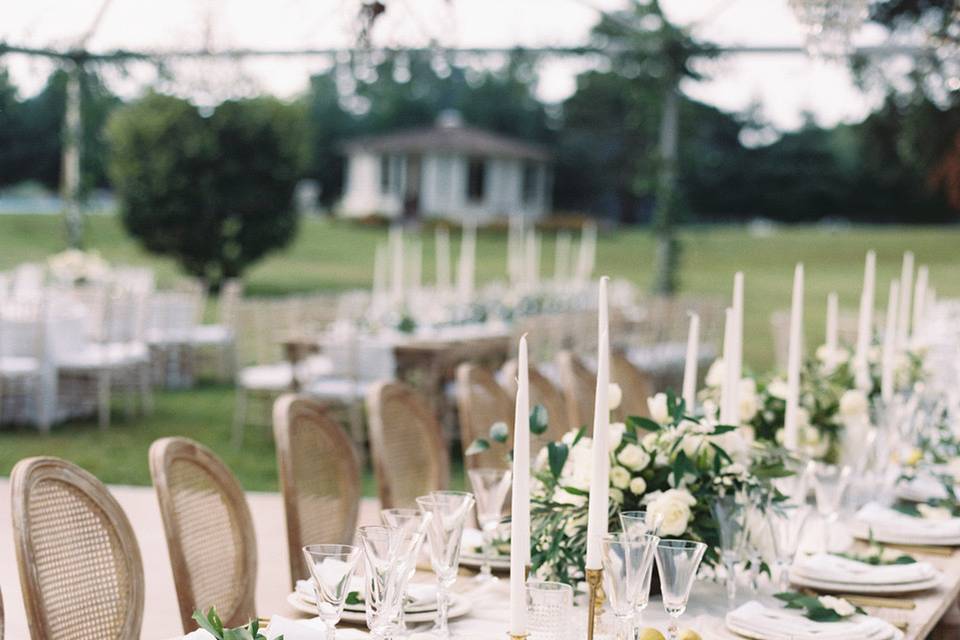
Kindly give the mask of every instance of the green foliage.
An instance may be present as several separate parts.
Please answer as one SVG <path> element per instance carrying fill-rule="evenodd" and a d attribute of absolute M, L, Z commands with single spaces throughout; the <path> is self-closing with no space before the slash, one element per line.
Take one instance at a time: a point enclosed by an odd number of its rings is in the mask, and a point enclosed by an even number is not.
<path fill-rule="evenodd" d="M 297 218 L 292 205 L 293 192 L 304 159 L 303 116 L 300 109 L 269 98 L 224 102 L 206 119 L 188 101 L 153 93 L 113 114 L 107 129 L 111 148 L 111 178 L 121 202 L 121 210 L 125 227 L 151 252 L 174 257 L 188 273 L 215 283 L 241 274 L 246 267 L 273 250 L 286 246 L 296 232 Z"/>
<path fill-rule="evenodd" d="M 201 628 L 208 632 L 217 640 L 266 640 L 266 636 L 260 633 L 259 620 L 253 619 L 246 626 L 229 629 L 225 629 L 223 624 L 215 609 L 211 607 L 205 615 L 200 609 L 193 612 L 193 618 Z M 275 640 L 283 640 L 283 636 L 279 635 Z"/>
<path fill-rule="evenodd" d="M 819 622 L 834 622 L 842 620 L 846 617 L 841 615 L 832 608 L 825 607 L 817 596 L 813 596 L 795 592 L 782 592 L 774 595 L 774 597 L 786 603 L 785 607 L 791 609 L 800 609 L 804 610 L 804 614 L 808 619 Z M 865 613 L 862 609 L 858 607 L 853 607 L 856 613 Z"/>

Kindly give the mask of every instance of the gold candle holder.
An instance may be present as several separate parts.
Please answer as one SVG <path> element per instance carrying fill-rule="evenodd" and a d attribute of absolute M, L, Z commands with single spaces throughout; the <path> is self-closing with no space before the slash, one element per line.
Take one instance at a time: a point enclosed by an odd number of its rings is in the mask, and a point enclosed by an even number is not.
<path fill-rule="evenodd" d="M 602 574 L 602 569 L 586 569 L 586 581 L 588 585 L 588 609 L 587 640 L 593 640 L 596 620 L 599 615 L 602 602 L 602 592 L 601 588 Z"/>
<path fill-rule="evenodd" d="M 510 640 L 525 640 L 529 637 L 529 633 L 518 634 L 508 633 Z"/>

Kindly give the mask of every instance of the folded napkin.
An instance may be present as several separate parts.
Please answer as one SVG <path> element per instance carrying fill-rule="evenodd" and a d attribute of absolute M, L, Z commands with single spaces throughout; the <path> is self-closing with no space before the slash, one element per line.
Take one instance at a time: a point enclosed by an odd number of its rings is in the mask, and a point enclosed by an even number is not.
<path fill-rule="evenodd" d="M 915 517 L 904 514 L 872 502 L 864 506 L 856 515 L 856 522 L 865 529 L 872 529 L 878 540 L 895 537 L 914 544 L 960 544 L 960 518 L 950 518 L 941 520 Z"/>
<path fill-rule="evenodd" d="M 407 589 L 407 607 L 419 607 L 436 603 L 437 595 L 437 589 L 435 584 L 421 583 L 409 583 Z M 315 591 L 311 580 L 298 580 L 296 584 L 296 592 L 304 601 L 312 603 L 316 601 Z M 363 579 L 356 576 L 352 576 L 348 590 L 359 592 L 363 598 L 364 588 Z"/>
<path fill-rule="evenodd" d="M 483 546 L 483 535 L 481 531 L 473 528 L 465 528 L 463 532 L 462 541 L 462 546 L 467 554 L 471 555 L 475 555 L 477 549 L 481 549 Z"/>
<path fill-rule="evenodd" d="M 780 608 L 769 608 L 756 601 L 751 601 L 728 613 L 726 617 L 726 625 L 732 631 L 749 637 L 770 640 L 902 640 L 903 634 L 890 624 L 878 618 L 862 615 L 855 615 L 842 621 L 830 622 L 818 622 L 806 619 L 800 611 Z"/>
<path fill-rule="evenodd" d="M 942 500 L 948 497 L 947 493 L 941 481 L 928 475 L 923 475 L 898 483 L 896 490 L 897 497 L 910 501 L 921 502 L 926 502 L 930 500 Z"/>
<path fill-rule="evenodd" d="M 923 562 L 877 566 L 830 554 L 819 553 L 814 555 L 798 559 L 790 568 L 790 574 L 810 579 L 832 582 L 871 585 L 885 585 L 920 582 L 934 578 L 938 572 L 930 563 Z"/>

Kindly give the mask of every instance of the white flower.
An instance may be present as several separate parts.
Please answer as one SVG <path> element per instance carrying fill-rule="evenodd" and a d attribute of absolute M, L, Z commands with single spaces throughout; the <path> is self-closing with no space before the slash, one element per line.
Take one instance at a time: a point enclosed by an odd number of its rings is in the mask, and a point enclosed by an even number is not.
<path fill-rule="evenodd" d="M 787 382 L 780 378 L 775 378 L 768 384 L 766 389 L 768 394 L 772 397 L 777 398 L 782 400 L 786 400 L 788 389 Z"/>
<path fill-rule="evenodd" d="M 846 350 L 838 347 L 832 348 L 828 345 L 824 344 L 817 348 L 816 356 L 821 364 L 821 370 L 825 373 L 829 374 L 848 361 L 849 355 Z"/>
<path fill-rule="evenodd" d="M 667 403 L 667 397 L 665 393 L 657 393 L 652 397 L 647 399 L 648 408 L 651 415 L 652 420 L 660 424 L 666 424 L 670 418 Z"/>
<path fill-rule="evenodd" d="M 715 401 L 711 399 L 705 399 L 702 404 L 702 408 L 705 419 L 710 422 L 715 422 L 718 420 L 719 408 Z"/>
<path fill-rule="evenodd" d="M 802 427 L 809 426 L 810 422 L 810 413 L 806 408 L 802 407 L 798 407 L 796 415 L 798 427 Z"/>
<path fill-rule="evenodd" d="M 652 432 L 647 434 L 642 438 L 641 443 L 645 449 L 649 450 L 653 450 L 657 447 L 657 443 L 659 434 L 656 432 Z"/>
<path fill-rule="evenodd" d="M 725 375 L 725 366 L 722 357 L 716 359 L 711 365 L 705 378 L 705 384 L 709 387 L 720 387 L 723 383 Z"/>
<path fill-rule="evenodd" d="M 864 417 L 867 413 L 869 408 L 867 396 L 863 391 L 857 390 L 847 390 L 842 395 L 840 400 L 839 409 L 840 415 L 847 419 Z"/>
<path fill-rule="evenodd" d="M 952 514 L 949 509 L 942 507 L 935 507 L 925 504 L 918 504 L 917 508 L 921 516 L 926 519 L 935 520 L 948 520 L 952 518 Z"/>
<path fill-rule="evenodd" d="M 611 411 L 616 410 L 620 405 L 622 401 L 622 388 L 616 383 L 609 383 L 608 388 L 608 409 Z"/>
<path fill-rule="evenodd" d="M 648 465 L 651 459 L 650 455 L 642 448 L 633 444 L 627 444 L 617 456 L 617 460 L 623 465 L 629 469 L 636 471 L 640 471 Z"/>
<path fill-rule="evenodd" d="M 612 452 L 616 450 L 621 444 L 623 435 L 626 430 L 625 424 L 617 422 L 609 424 L 608 446 L 608 450 Z"/>
<path fill-rule="evenodd" d="M 576 506 L 582 506 L 586 504 L 587 497 L 583 495 L 576 495 L 567 491 L 561 487 L 558 487 L 554 492 L 553 497 L 553 501 L 558 504 L 562 504 Z"/>
<path fill-rule="evenodd" d="M 624 501 L 624 496 L 623 491 L 617 488 L 613 487 L 609 489 L 609 499 L 613 501 L 616 505 L 622 505 Z"/>
<path fill-rule="evenodd" d="M 683 451 L 688 458 L 693 458 L 695 457 L 706 440 L 705 436 L 691 434 L 684 437 L 681 443 L 681 447 Z"/>
<path fill-rule="evenodd" d="M 621 466 L 617 465 L 612 467 L 610 470 L 610 482 L 612 486 L 618 489 L 626 489 L 630 486 L 631 476 L 630 471 Z"/>
<path fill-rule="evenodd" d="M 578 433 L 578 430 L 568 431 L 562 438 L 561 441 L 569 447 L 572 446 L 575 439 Z"/>
<path fill-rule="evenodd" d="M 844 599 L 832 596 L 822 596 L 817 599 L 824 608 L 832 610 L 842 617 L 848 617 L 856 613 L 856 608 L 850 603 Z"/>
<path fill-rule="evenodd" d="M 741 476 L 746 474 L 747 470 L 742 464 L 738 462 L 734 462 L 727 465 L 721 469 L 721 474 L 730 475 L 734 475 Z"/>
<path fill-rule="evenodd" d="M 647 509 L 648 514 L 659 514 L 662 518 L 660 533 L 665 536 L 679 536 L 683 535 L 692 516 L 691 508 L 697 503 L 694 497 L 685 489 L 671 489 L 664 492 L 656 492 L 648 496 Z"/>
<path fill-rule="evenodd" d="M 641 496 L 646 492 L 647 486 L 646 482 L 643 477 L 637 476 L 631 480 L 629 487 L 630 492 L 636 496 Z"/>
<path fill-rule="evenodd" d="M 756 415 L 759 409 L 759 401 L 758 399 L 755 380 L 751 378 L 744 378 L 740 380 L 739 399 L 739 412 L 741 423 L 746 423 L 751 421 Z"/>

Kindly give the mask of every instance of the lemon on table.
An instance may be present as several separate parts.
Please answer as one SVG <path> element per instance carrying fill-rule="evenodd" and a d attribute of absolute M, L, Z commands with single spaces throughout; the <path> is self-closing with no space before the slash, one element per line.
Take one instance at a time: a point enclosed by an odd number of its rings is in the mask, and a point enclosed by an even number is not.
<path fill-rule="evenodd" d="M 651 627 L 647 627 L 640 630 L 639 640 L 666 640 L 664 635 L 658 630 Z"/>
<path fill-rule="evenodd" d="M 679 633 L 678 640 L 702 640 L 702 637 L 697 632 L 692 629 L 685 629 Z"/>

